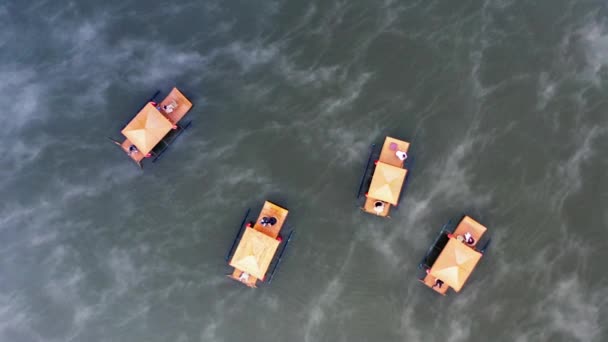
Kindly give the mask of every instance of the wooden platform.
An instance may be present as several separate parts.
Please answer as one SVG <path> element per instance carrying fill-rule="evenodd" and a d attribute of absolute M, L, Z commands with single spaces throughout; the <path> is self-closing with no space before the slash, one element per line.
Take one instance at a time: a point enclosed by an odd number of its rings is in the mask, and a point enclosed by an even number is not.
<path fill-rule="evenodd" d="M 192 103 L 176 88 L 173 88 L 171 92 L 167 96 L 164 100 L 159 103 L 160 111 L 162 113 L 168 118 L 171 123 L 176 124 L 187 114 L 192 107 Z M 163 106 L 170 104 L 177 105 L 175 109 L 170 113 L 168 113 L 163 110 Z"/>
<path fill-rule="evenodd" d="M 466 232 L 470 233 L 475 241 L 475 243 L 470 246 L 475 246 L 480 240 L 483 235 L 487 230 L 487 228 L 468 216 L 465 216 L 458 225 L 455 230 L 453 234 L 457 239 L 460 235 L 463 239 Z"/>
<path fill-rule="evenodd" d="M 157 110 L 174 125 L 177 125 L 182 118 L 189 112 L 193 105 L 175 86 L 170 93 L 166 96 L 164 100 L 157 104 Z M 135 152 L 128 151 L 133 144 L 129 139 L 126 139 L 121 143 L 112 139 L 112 141 L 122 148 L 125 153 L 142 168 L 142 161 L 147 157 L 139 151 Z M 170 113 L 168 113 L 162 109 L 164 105 L 165 106 L 171 104 L 177 107 Z M 163 143 L 162 139 L 159 144 Z M 150 151 L 153 155 L 154 152 Z"/>
<path fill-rule="evenodd" d="M 379 159 L 382 162 L 395 166 L 403 168 L 404 164 L 404 161 L 400 160 L 396 155 L 397 150 L 407 152 L 409 148 L 410 143 L 403 141 L 390 137 L 386 137 L 384 144 L 383 144 Z M 397 148 L 393 150 L 390 147 L 394 142 L 397 146 Z"/>
<path fill-rule="evenodd" d="M 233 273 L 227 276 L 252 288 L 257 288 L 256 284 L 257 284 L 258 279 L 252 275 L 248 275 L 247 280 L 241 280 L 240 278 L 243 273 L 245 273 L 240 270 L 236 269 L 234 269 Z"/>
<path fill-rule="evenodd" d="M 423 280 L 419 279 L 421 282 L 436 292 L 441 294 L 445 296 L 447 292 L 449 287 L 448 285 L 444 283 L 440 288 L 436 286 L 434 287 L 437 278 L 436 278 L 429 274 L 427 274 L 425 278 Z"/>
<path fill-rule="evenodd" d="M 384 206 L 384 211 L 381 213 L 377 213 L 374 209 L 374 203 L 379 200 L 367 197 L 364 205 L 361 209 L 371 214 L 383 217 L 388 217 L 390 211 L 391 205 L 390 203 L 384 202 L 385 208 Z"/>
<path fill-rule="evenodd" d="M 138 151 L 134 152 L 130 152 L 129 149 L 133 144 L 127 139 L 126 139 L 121 143 L 115 142 L 116 144 L 120 146 L 127 155 L 141 167 L 141 161 L 146 157 L 142 153 Z"/>
<path fill-rule="evenodd" d="M 444 282 L 441 289 L 433 288 L 438 293 L 445 294 L 449 286 L 454 292 L 458 292 L 462 289 L 482 258 L 483 254 L 474 247 L 479 241 L 487 228 L 468 216 L 464 216 L 455 229 L 452 234 L 445 224 L 439 235 L 435 240 L 420 264 L 421 268 L 426 270 L 426 276 L 419 280 L 429 287 L 432 287 L 437 279 L 441 279 Z M 475 240 L 475 244 L 469 245 L 463 241 L 465 233 L 469 232 Z"/>
<path fill-rule="evenodd" d="M 256 221 L 251 228 L 244 228 L 247 229 L 252 229 L 265 235 L 276 240 L 279 236 L 280 232 L 284 225 L 289 212 L 288 210 L 268 201 L 265 201 L 264 205 Z M 232 274 L 227 276 L 252 288 L 255 288 L 258 280 L 264 281 L 264 279 L 259 279 L 249 273 L 246 280 L 241 280 L 240 278 L 243 273 L 243 271 L 235 267 Z M 265 227 L 260 223 L 263 217 L 273 217 L 277 219 L 277 222 L 272 226 L 267 226 Z M 243 241 L 242 238 L 237 247 L 237 252 Z M 268 269 L 264 269 L 263 271 L 264 275 Z M 275 250 L 272 257 L 274 257 Z M 232 266 L 232 259 L 230 263 Z"/>
<path fill-rule="evenodd" d="M 281 230 L 286 220 L 288 214 L 288 210 L 283 208 L 268 201 L 266 201 L 253 227 L 254 229 L 259 231 L 269 236 L 274 238 L 278 237 Z M 263 217 L 274 217 L 277 219 L 277 223 L 272 226 L 262 226 L 260 222 Z"/>
<path fill-rule="evenodd" d="M 400 150 L 401 151 L 407 152 L 411 143 L 386 136 L 385 140 L 380 153 L 378 162 L 390 165 L 401 169 L 405 169 L 406 173 L 403 179 L 407 176 L 407 171 L 404 167 L 404 162 L 397 157 L 396 152 Z M 368 196 L 362 208 L 361 209 L 366 212 L 377 216 L 388 217 L 391 209 L 391 204 L 385 201 L 385 210 L 381 213 L 377 213 L 374 209 L 374 203 L 379 200 L 369 196 Z M 372 180 L 370 184 L 370 189 L 374 181 L 374 177 L 377 177 L 376 172 L 377 174 L 378 168 L 372 172 Z M 392 143 L 396 145 L 394 148 L 391 148 Z"/>

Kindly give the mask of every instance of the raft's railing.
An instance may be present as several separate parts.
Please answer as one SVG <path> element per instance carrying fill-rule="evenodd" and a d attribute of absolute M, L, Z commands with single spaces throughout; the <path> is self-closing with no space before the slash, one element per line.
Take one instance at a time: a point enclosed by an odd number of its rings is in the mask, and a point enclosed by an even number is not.
<path fill-rule="evenodd" d="M 402 203 L 402 198 L 403 198 L 407 188 L 407 186 L 409 183 L 410 174 L 412 169 L 414 165 L 415 159 L 413 156 L 408 156 L 406 163 L 408 165 L 404 165 L 404 167 L 407 171 L 406 177 L 404 183 L 404 184 L 399 197 L 398 204 L 396 207 Z"/>
<path fill-rule="evenodd" d="M 270 284 L 272 280 L 276 270 L 282 259 L 284 253 L 291 239 L 293 234 L 295 231 L 296 230 L 292 228 L 292 229 L 286 241 L 275 265 L 274 266 L 269 278 L 268 283 Z"/>
<path fill-rule="evenodd" d="M 160 141 L 165 144 L 158 153 L 154 152 L 152 153 L 156 156 L 155 157 L 152 162 L 156 162 L 157 160 L 161 158 L 162 154 L 169 148 L 170 144 L 174 142 L 183 132 L 184 131 L 190 127 L 192 123 L 192 121 L 188 121 L 184 126 L 178 126 L 178 130 L 176 134 L 172 135 L 166 142 L 164 138 Z"/>
<path fill-rule="evenodd" d="M 419 269 L 425 268 L 425 266 L 429 266 L 430 267 L 432 265 L 427 265 L 426 262 L 428 258 L 434 250 L 437 250 L 437 246 L 440 240 L 445 232 L 453 232 L 450 229 L 452 225 L 452 221 L 450 220 L 445 224 L 443 225 L 439 233 L 427 251 L 427 252 L 424 257 L 419 264 Z"/>
<path fill-rule="evenodd" d="M 366 178 L 375 149 L 375 144 L 370 145 L 370 151 L 368 159 L 365 168 L 364 172 L 361 178 L 359 187 L 357 192 L 356 199 L 360 198 L 364 182 Z"/>
<path fill-rule="evenodd" d="M 480 253 L 484 254 L 485 252 L 489 246 L 492 240 L 490 239 L 492 238 L 488 239 L 481 249 L 480 248 Z"/>
<path fill-rule="evenodd" d="M 233 252 L 237 242 L 242 232 L 245 227 L 245 223 L 248 217 L 250 212 L 250 208 L 248 208 L 244 216 L 238 231 L 237 230 L 237 234 L 234 239 L 230 249 L 227 254 L 225 258 L 226 261 L 228 261 Z"/>

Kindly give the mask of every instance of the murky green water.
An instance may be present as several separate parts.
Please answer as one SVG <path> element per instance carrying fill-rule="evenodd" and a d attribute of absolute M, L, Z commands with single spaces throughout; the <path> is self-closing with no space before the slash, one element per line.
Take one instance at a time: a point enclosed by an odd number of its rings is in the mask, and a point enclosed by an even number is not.
<path fill-rule="evenodd" d="M 6 95 L 0 176 L 0 340 L 14 342 L 47 341 L 519 341 L 608 341 L 608 279 L 606 272 L 608 132 L 608 22 L 605 4 L 598 1 L 306 1 L 11 1 L 0 3 L 0 90 Z M 290 209 L 289 225 L 297 231 L 271 284 L 253 291 L 230 280 L 224 259 L 246 208 L 256 213 L 267 198 Z M 443 223 L 467 212 L 489 227 L 493 245 L 461 293 L 442 298 L 416 281 L 416 266 Z M 194 101 L 193 125 L 159 162 L 140 172 L 106 137 L 119 138 L 122 127 L 157 88 L 167 92 L 176 85 Z M 354 199 L 370 143 L 381 143 L 387 134 L 410 141 L 415 159 L 404 200 L 388 221 L 362 214 Z"/>

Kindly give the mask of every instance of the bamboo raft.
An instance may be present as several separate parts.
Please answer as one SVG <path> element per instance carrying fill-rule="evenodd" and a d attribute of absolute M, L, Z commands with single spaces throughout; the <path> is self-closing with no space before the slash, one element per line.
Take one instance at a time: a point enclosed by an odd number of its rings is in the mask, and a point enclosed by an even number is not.
<path fill-rule="evenodd" d="M 456 227 L 452 227 L 450 222 L 443 227 L 439 234 L 420 264 L 419 268 L 425 272 L 418 280 L 441 295 L 445 295 L 450 287 L 456 292 L 460 292 L 481 259 L 491 239 L 486 240 L 481 249 L 476 248 L 483 241 L 483 237 L 487 230 L 487 228 L 469 216 L 464 216 L 460 221 Z"/>
<path fill-rule="evenodd" d="M 230 266 L 234 268 L 233 272 L 227 276 L 252 288 L 256 288 L 258 281 L 264 282 L 266 278 L 266 274 L 280 245 L 283 244 L 283 248 L 273 268 L 269 281 L 269 283 L 291 238 L 293 231 L 289 234 L 288 240 L 283 241 L 280 234 L 285 225 L 288 213 L 288 210 L 270 202 L 266 201 L 256 221 L 245 224 L 249 210 L 247 212 L 231 248 L 226 258 Z M 265 218 L 276 220 L 274 224 L 263 224 Z M 236 249 L 230 258 L 231 254 L 236 244 Z"/>
<path fill-rule="evenodd" d="M 144 159 L 154 157 L 154 161 L 158 160 L 174 140 L 186 129 L 190 126 L 191 122 L 180 125 L 180 122 L 193 106 L 191 102 L 176 88 L 174 88 L 160 103 L 154 102 L 158 92 L 144 105 L 136 116 L 125 126 L 121 132 L 126 138 L 121 142 L 111 139 L 118 146 L 142 169 Z M 170 134 L 173 130 L 177 134 Z"/>
<path fill-rule="evenodd" d="M 365 194 L 366 199 L 361 209 L 368 213 L 383 217 L 389 217 L 390 211 L 392 206 L 397 206 L 400 200 L 402 189 L 409 171 L 404 167 L 405 161 L 396 156 L 398 152 L 408 153 L 410 143 L 390 137 L 386 137 L 377 160 L 372 167 L 372 174 L 368 190 Z M 373 144 L 366 168 L 362 177 L 357 197 L 360 197 L 361 193 L 372 159 L 375 153 L 375 148 Z"/>

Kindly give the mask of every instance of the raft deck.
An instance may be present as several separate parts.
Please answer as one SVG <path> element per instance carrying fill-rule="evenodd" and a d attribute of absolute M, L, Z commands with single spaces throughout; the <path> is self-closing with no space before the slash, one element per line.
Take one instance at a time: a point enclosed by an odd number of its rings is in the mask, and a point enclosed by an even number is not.
<path fill-rule="evenodd" d="M 404 167 L 404 161 L 400 160 L 396 155 L 397 150 L 407 152 L 411 143 L 403 141 L 390 137 L 386 137 L 385 141 L 382 147 L 379 159 L 382 162 L 395 166 L 402 168 Z M 391 148 L 391 144 L 396 144 L 397 148 Z"/>
<path fill-rule="evenodd" d="M 288 214 L 288 210 L 272 203 L 268 201 L 265 201 L 264 205 L 256 221 L 252 227 L 245 229 L 252 229 L 265 235 L 276 240 L 279 236 L 280 232 L 284 225 Z M 256 288 L 257 282 L 258 280 L 265 281 L 264 277 L 260 278 L 256 278 L 254 275 L 250 274 L 246 280 L 241 280 L 240 278 L 244 271 L 235 267 L 233 273 L 227 276 L 252 288 Z M 263 217 L 273 217 L 277 219 L 277 222 L 272 226 L 262 226 L 260 222 Z M 266 274 L 269 265 L 264 265 L 263 274 Z M 242 241 L 242 239 L 237 248 L 237 254 Z M 273 252 L 272 259 L 273 259 L 276 252 L 276 248 Z M 234 267 L 231 260 L 230 265 Z"/>
<path fill-rule="evenodd" d="M 251 275 L 250 274 L 246 280 L 241 280 L 241 276 L 244 272 L 235 268 L 233 273 L 227 276 L 250 287 L 253 288 L 257 288 L 257 283 L 258 279 L 255 277 Z"/>
<path fill-rule="evenodd" d="M 367 197 L 366 200 L 362 209 L 363 210 L 368 213 L 383 217 L 388 217 L 388 216 L 390 212 L 391 204 L 384 202 L 384 209 L 381 213 L 377 213 L 374 209 L 374 203 L 379 200 Z"/>
<path fill-rule="evenodd" d="M 445 295 L 450 286 L 455 292 L 459 292 L 465 284 L 482 257 L 482 252 L 479 252 L 475 247 L 487 229 L 487 228 L 468 216 L 464 216 L 453 231 L 449 228 L 450 222 L 443 227 L 440 233 L 422 261 L 418 267 L 424 269 L 426 274 L 418 279 L 427 286 L 440 294 Z M 469 232 L 475 240 L 475 244 L 469 245 L 464 241 L 464 234 Z M 439 277 L 444 282 L 441 288 L 433 287 Z"/>
<path fill-rule="evenodd" d="M 387 136 L 381 149 L 378 162 L 380 162 L 406 170 L 406 174 L 404 178 L 404 183 L 407 176 L 407 169 L 404 168 L 405 161 L 400 160 L 395 153 L 398 151 L 408 152 L 410 144 L 409 142 L 404 141 Z M 389 217 L 391 208 L 394 204 L 388 203 L 390 202 L 380 200 L 380 201 L 384 202 L 384 210 L 378 214 L 374 209 L 374 203 L 379 200 L 371 197 L 367 197 L 362 208 L 361 209 L 366 212 L 375 215 L 383 217 Z M 372 179 L 370 183 L 370 188 L 376 173 L 376 169 L 372 173 Z"/>
<path fill-rule="evenodd" d="M 176 124 L 187 114 L 192 107 L 192 103 L 176 88 L 173 88 L 172 90 L 163 101 L 161 101 L 159 105 L 161 109 L 160 110 L 169 120 L 171 123 Z M 162 108 L 166 105 L 173 104 L 177 104 L 175 109 L 170 113 L 165 112 Z"/>
<path fill-rule="evenodd" d="M 422 279 L 418 279 L 427 286 L 432 289 L 436 292 L 441 294 L 445 296 L 448 290 L 449 286 L 444 283 L 441 287 L 435 286 L 434 286 L 436 282 L 437 278 L 429 274 L 428 274 Z"/>
<path fill-rule="evenodd" d="M 277 238 L 286 220 L 289 211 L 268 201 L 266 201 L 252 229 L 254 229 L 274 238 Z M 274 217 L 277 219 L 277 223 L 272 226 L 262 226 L 260 222 L 263 217 Z"/>
<path fill-rule="evenodd" d="M 169 120 L 174 125 L 178 125 L 179 121 L 189 112 L 193 105 L 175 86 L 170 93 L 158 104 L 159 112 Z M 122 143 L 113 140 L 129 157 L 141 167 L 142 167 L 142 162 L 147 156 L 139 151 L 134 152 L 130 152 L 129 149 L 134 144 L 126 137 Z M 175 108 L 171 113 L 167 113 L 163 108 L 164 105 L 174 104 Z M 159 144 L 165 142 L 161 140 Z M 176 129 L 180 129 L 179 125 Z"/>
<path fill-rule="evenodd" d="M 484 234 L 487 230 L 487 228 L 468 216 L 465 216 L 458 225 L 455 230 L 453 234 L 458 239 L 461 235 L 463 239 L 467 232 L 471 234 L 471 235 L 475 241 L 471 246 L 476 246 L 479 241 Z"/>
<path fill-rule="evenodd" d="M 132 142 L 127 139 L 126 139 L 120 144 L 119 145 L 127 155 L 139 165 L 141 166 L 141 162 L 145 157 L 145 155 L 139 151 L 134 152 L 130 152 L 129 149 L 133 144 Z"/>

